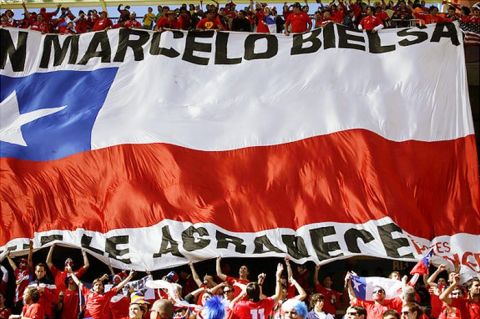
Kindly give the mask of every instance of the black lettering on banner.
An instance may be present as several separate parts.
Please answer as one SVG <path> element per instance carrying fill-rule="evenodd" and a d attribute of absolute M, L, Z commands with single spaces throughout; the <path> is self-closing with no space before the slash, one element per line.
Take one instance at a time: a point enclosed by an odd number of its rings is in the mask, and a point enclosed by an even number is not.
<path fill-rule="evenodd" d="M 282 235 L 282 239 L 283 243 L 287 246 L 287 254 L 296 259 L 298 259 L 310 257 L 310 255 L 309 255 L 303 238 L 299 236 L 291 235 Z"/>
<path fill-rule="evenodd" d="M 124 249 L 118 249 L 116 245 L 127 244 L 129 243 L 129 236 L 127 235 L 121 235 L 119 236 L 115 236 L 107 238 L 106 239 L 105 246 L 105 250 L 108 254 L 108 257 L 113 258 L 126 264 L 131 264 L 131 260 L 129 258 L 123 259 L 119 258 L 129 253 L 129 249 L 128 248 Z"/>
<path fill-rule="evenodd" d="M 77 60 L 79 48 L 79 35 L 74 35 L 66 37 L 64 39 L 63 45 L 60 45 L 59 36 L 54 34 L 50 34 L 45 37 L 42 56 L 40 64 L 40 68 L 48 68 L 49 66 L 52 46 L 54 47 L 54 61 L 53 66 L 57 66 L 62 64 L 66 56 L 68 50 L 70 47 L 70 54 L 68 62 L 70 64 L 75 64 Z"/>
<path fill-rule="evenodd" d="M 244 254 L 246 251 L 246 245 L 243 244 L 243 239 L 233 236 L 217 231 L 216 234 L 217 245 L 216 249 L 227 249 L 230 244 L 234 245 L 236 253 L 240 253 Z"/>
<path fill-rule="evenodd" d="M 170 226 L 166 225 L 162 227 L 162 240 L 160 250 L 159 252 L 154 254 L 152 258 L 158 258 L 162 256 L 162 254 L 166 254 L 170 253 L 174 256 L 183 257 L 178 248 L 178 242 L 173 239 L 170 232 L 169 227 Z"/>
<path fill-rule="evenodd" d="M 365 243 L 371 242 L 374 238 L 374 237 L 371 233 L 366 230 L 354 229 L 350 229 L 345 232 L 344 237 L 347 247 L 348 251 L 354 253 L 361 253 L 360 249 L 359 248 L 357 240 L 360 239 Z"/>
<path fill-rule="evenodd" d="M 293 45 L 290 54 L 293 55 L 313 53 L 318 51 L 321 47 L 322 43 L 319 36 L 323 29 L 319 28 L 309 33 L 297 34 L 293 35 Z M 302 45 L 306 43 L 311 43 L 306 48 Z"/>
<path fill-rule="evenodd" d="M 412 253 L 402 256 L 399 254 L 398 249 L 404 247 L 409 247 L 409 243 L 407 238 L 393 238 L 392 233 L 397 232 L 403 234 L 402 229 L 394 223 L 390 223 L 382 226 L 377 226 L 380 236 L 380 237 L 387 254 L 387 256 L 395 258 L 414 258 L 414 255 Z"/>
<path fill-rule="evenodd" d="M 244 46 L 245 50 L 245 54 L 244 56 L 245 60 L 268 59 L 274 57 L 278 52 L 278 40 L 275 35 L 265 34 L 249 34 L 245 40 Z M 256 41 L 261 39 L 266 39 L 267 43 L 267 48 L 265 52 L 255 53 Z"/>
<path fill-rule="evenodd" d="M 111 49 L 107 32 L 105 31 L 95 33 L 89 44 L 87 51 L 78 64 L 82 65 L 86 65 L 90 59 L 96 57 L 100 57 L 102 63 L 109 63 L 111 59 Z M 99 44 L 101 48 L 100 51 L 97 51 Z"/>
<path fill-rule="evenodd" d="M 365 51 L 365 46 L 364 46 L 360 44 L 352 43 L 349 41 L 353 41 L 365 43 L 365 39 L 362 32 L 349 30 L 345 26 L 338 24 L 336 25 L 339 39 L 339 43 L 338 47 L 341 48 L 357 49 L 358 50 Z M 352 34 L 352 33 L 356 33 L 357 34 Z"/>
<path fill-rule="evenodd" d="M 200 236 L 208 236 L 209 234 L 206 228 L 202 227 L 196 228 L 194 226 L 190 226 L 185 230 L 182 233 L 183 248 L 189 252 L 205 248 L 209 245 L 210 241 L 209 239 L 200 238 L 195 240 L 195 234 L 198 234 Z"/>
<path fill-rule="evenodd" d="M 129 47 L 133 50 L 134 56 L 134 61 L 142 61 L 144 58 L 144 54 L 142 46 L 149 40 L 150 36 L 148 32 L 136 29 L 120 29 L 119 34 L 119 42 L 117 51 L 114 58 L 114 62 L 123 62 L 125 58 L 127 47 Z M 139 39 L 130 39 L 131 35 L 137 36 Z"/>
<path fill-rule="evenodd" d="M 390 45 L 382 46 L 381 39 L 378 33 L 379 32 L 367 32 L 367 36 L 369 41 L 369 52 L 372 53 L 385 53 L 390 52 L 395 50 L 395 45 Z"/>
<path fill-rule="evenodd" d="M 26 55 L 28 32 L 18 32 L 18 36 L 16 48 L 15 46 L 9 30 L 0 29 L 0 69 L 4 69 L 7 61 L 7 57 L 9 58 L 14 72 L 19 72 L 24 71 Z"/>
<path fill-rule="evenodd" d="M 323 46 L 324 50 L 330 49 L 331 48 L 335 48 L 335 24 L 333 23 L 328 23 L 323 29 Z"/>
<path fill-rule="evenodd" d="M 43 246 L 47 244 L 56 240 L 60 240 L 59 241 L 63 240 L 63 235 L 59 234 L 53 234 L 55 235 L 41 236 L 40 239 L 41 246 Z"/>
<path fill-rule="evenodd" d="M 29 244 L 25 244 L 25 242 L 22 246 L 22 250 L 29 249 Z"/>
<path fill-rule="evenodd" d="M 183 38 L 183 32 L 177 31 L 166 31 L 164 32 L 157 32 L 153 33 L 153 35 L 150 50 L 150 54 L 153 55 L 163 55 L 167 57 L 174 58 L 179 56 L 180 54 L 179 52 L 172 48 L 168 48 L 160 47 L 160 42 L 162 34 L 164 34 L 167 32 L 172 32 L 173 34 L 173 38 L 176 39 Z"/>
<path fill-rule="evenodd" d="M 256 254 L 260 254 L 270 252 L 284 253 L 284 251 L 273 245 L 269 239 L 266 235 L 261 235 L 263 236 L 255 237 L 254 242 L 255 248 L 253 253 Z"/>
<path fill-rule="evenodd" d="M 451 39 L 452 44 L 456 46 L 460 45 L 456 28 L 454 24 L 452 23 L 437 23 L 436 25 L 430 41 L 433 42 L 439 42 L 442 37 L 449 38 Z M 444 30 L 446 26 L 447 31 L 444 31 Z"/>
<path fill-rule="evenodd" d="M 202 43 L 194 41 L 197 38 L 211 38 L 215 35 L 215 31 L 190 31 L 187 35 L 184 53 L 182 59 L 189 62 L 196 64 L 203 65 L 208 65 L 209 58 L 201 57 L 194 55 L 195 51 L 200 52 L 211 52 L 212 48 L 211 43 Z"/>
<path fill-rule="evenodd" d="M 338 255 L 332 256 L 328 252 L 339 250 L 340 246 L 338 242 L 325 242 L 324 237 L 337 234 L 333 226 L 326 226 L 328 227 L 323 227 L 309 230 L 313 247 L 316 253 L 319 260 L 324 260 L 343 255 L 343 253 L 339 253 Z"/>
<path fill-rule="evenodd" d="M 411 31 L 410 28 L 406 28 L 408 29 L 399 30 L 401 31 L 397 32 L 397 36 L 402 37 L 406 37 L 411 36 L 415 37 L 413 40 L 405 39 L 402 40 L 397 43 L 401 46 L 408 46 L 420 43 L 425 41 L 428 39 L 428 35 L 426 32 L 420 31 Z"/>
<path fill-rule="evenodd" d="M 227 65 L 232 64 L 237 64 L 241 63 L 242 59 L 241 57 L 237 58 L 228 58 L 228 52 L 227 48 L 228 44 L 229 33 L 225 32 L 217 32 L 216 41 L 215 64 L 223 64 Z"/>
<path fill-rule="evenodd" d="M 102 250 L 92 247 L 91 244 L 93 237 L 83 234 L 81 240 L 81 247 L 92 251 L 98 254 L 102 255 L 104 254 Z"/>

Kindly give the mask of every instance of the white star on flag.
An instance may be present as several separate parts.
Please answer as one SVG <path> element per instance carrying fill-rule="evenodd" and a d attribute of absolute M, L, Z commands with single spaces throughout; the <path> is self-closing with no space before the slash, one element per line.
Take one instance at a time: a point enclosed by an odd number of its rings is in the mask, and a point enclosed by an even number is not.
<path fill-rule="evenodd" d="M 14 90 L 9 96 L 0 103 L 0 141 L 6 142 L 23 146 L 27 146 L 22 134 L 21 127 L 26 124 L 38 119 L 60 111 L 64 109 L 67 105 L 61 107 L 40 109 L 24 114 L 20 114 L 16 93 Z"/>
<path fill-rule="evenodd" d="M 354 285 L 353 289 L 357 291 L 359 290 L 359 286 L 362 284 L 356 280 L 353 280 L 353 285 Z"/>

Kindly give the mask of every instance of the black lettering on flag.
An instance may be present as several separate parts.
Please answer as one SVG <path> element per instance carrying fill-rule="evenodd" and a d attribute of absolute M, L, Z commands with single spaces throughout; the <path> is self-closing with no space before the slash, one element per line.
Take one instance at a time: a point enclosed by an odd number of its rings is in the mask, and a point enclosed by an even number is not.
<path fill-rule="evenodd" d="M 190 31 L 187 35 L 184 53 L 182 59 L 189 62 L 196 64 L 203 65 L 208 65 L 209 58 L 201 57 L 194 55 L 195 51 L 200 52 L 211 52 L 212 48 L 211 43 L 202 43 L 194 41 L 197 38 L 212 38 L 216 31 Z"/>
<path fill-rule="evenodd" d="M 62 64 L 65 58 L 69 48 L 70 48 L 70 53 L 68 63 L 71 64 L 75 64 L 77 60 L 79 48 L 79 36 L 75 35 L 64 37 L 63 45 L 60 45 L 59 36 L 57 35 L 50 34 L 45 37 L 42 56 L 40 64 L 40 68 L 48 68 L 49 66 L 52 46 L 54 47 L 54 61 L 53 66 L 57 66 Z"/>
<path fill-rule="evenodd" d="M 260 254 L 270 252 L 285 253 L 284 251 L 273 245 L 266 235 L 261 235 L 263 236 L 255 237 L 254 242 L 255 248 L 253 253 L 256 254 Z"/>
<path fill-rule="evenodd" d="M 242 59 L 241 57 L 235 58 L 229 58 L 228 55 L 228 48 L 227 50 L 228 43 L 229 33 L 225 32 L 217 32 L 216 41 L 215 64 L 220 64 L 220 65 L 224 64 L 226 65 L 233 64 L 237 64 L 241 63 Z"/>
<path fill-rule="evenodd" d="M 378 33 L 379 32 L 367 32 L 367 36 L 369 41 L 369 52 L 372 53 L 384 53 L 394 51 L 396 47 L 393 45 L 382 46 L 381 39 Z"/>
<path fill-rule="evenodd" d="M 117 51 L 114 58 L 114 62 L 123 62 L 125 58 L 127 47 L 129 47 L 133 50 L 134 56 L 134 61 L 142 61 L 144 58 L 144 54 L 142 46 L 147 43 L 150 37 L 148 32 L 136 29 L 120 29 L 119 34 L 119 42 Z M 139 38 L 136 39 L 130 39 L 131 34 Z"/>
<path fill-rule="evenodd" d="M 310 257 L 310 255 L 309 255 L 303 238 L 299 236 L 291 235 L 282 235 L 282 239 L 283 243 L 287 246 L 287 251 L 288 255 L 292 256 L 293 258 L 298 259 Z"/>
<path fill-rule="evenodd" d="M 104 253 L 102 250 L 92 247 L 91 244 L 93 237 L 83 234 L 81 240 L 81 247 L 92 251 L 101 255 L 105 254 Z"/>
<path fill-rule="evenodd" d="M 217 245 L 216 249 L 228 249 L 229 244 L 230 244 L 234 245 L 236 253 L 240 253 L 244 254 L 246 251 L 246 245 L 243 244 L 243 239 L 233 236 L 217 231 L 216 234 Z"/>
<path fill-rule="evenodd" d="M 14 72 L 19 72 L 24 71 L 26 55 L 28 32 L 18 32 L 18 36 L 16 48 L 14 43 L 9 30 L 0 29 L 0 69 L 4 69 L 7 61 L 7 57 L 9 58 Z"/>
<path fill-rule="evenodd" d="M 324 260 L 343 255 L 343 253 L 340 253 L 334 256 L 330 256 L 329 252 L 333 251 L 340 250 L 340 246 L 338 242 L 325 242 L 324 237 L 337 234 L 333 226 L 326 226 L 328 227 L 323 227 L 310 230 L 310 235 L 313 247 L 316 253 L 319 260 Z"/>
<path fill-rule="evenodd" d="M 244 56 L 245 60 L 268 59 L 273 57 L 277 54 L 278 50 L 278 40 L 275 35 L 265 34 L 251 34 L 246 37 L 244 45 L 245 49 L 245 54 Z M 261 39 L 267 39 L 267 48 L 265 52 L 255 53 L 256 41 Z"/>
<path fill-rule="evenodd" d="M 430 41 L 433 42 L 439 42 L 442 37 L 449 38 L 451 39 L 452 44 L 456 46 L 460 45 L 460 44 L 455 26 L 453 23 L 437 23 L 436 25 Z M 444 31 L 445 27 L 448 30 Z"/>
<path fill-rule="evenodd" d="M 194 226 L 190 226 L 185 230 L 182 233 L 183 248 L 189 252 L 205 248 L 212 242 L 208 239 L 202 238 L 196 239 L 194 234 L 198 234 L 200 236 L 208 236 L 209 234 L 206 228 L 202 227 L 196 228 Z"/>
<path fill-rule="evenodd" d="M 47 244 L 56 240 L 60 240 L 59 241 L 63 240 L 63 235 L 59 234 L 53 234 L 55 235 L 41 236 L 40 239 L 41 246 L 43 246 Z"/>
<path fill-rule="evenodd" d="M 324 42 L 323 44 L 324 50 L 332 48 L 335 48 L 335 24 L 333 23 L 328 23 L 323 29 L 323 36 Z"/>
<path fill-rule="evenodd" d="M 82 65 L 86 65 L 90 59 L 96 57 L 100 57 L 102 63 L 109 63 L 111 59 L 111 49 L 107 32 L 105 31 L 95 33 L 89 44 L 87 51 L 78 64 Z M 101 48 L 100 51 L 97 51 L 99 44 Z"/>
<path fill-rule="evenodd" d="M 359 31 L 353 31 L 346 28 L 348 27 L 338 24 L 336 25 L 339 39 L 339 43 L 338 47 L 341 48 L 357 49 L 358 50 L 365 51 L 365 46 L 364 46 L 360 44 L 352 43 L 349 41 L 353 41 L 365 43 L 365 38 L 363 37 L 363 33 Z M 356 33 L 357 34 L 352 34 L 352 33 Z"/>
<path fill-rule="evenodd" d="M 360 239 L 365 243 L 371 242 L 374 238 L 374 237 L 371 233 L 366 230 L 354 229 L 350 229 L 345 232 L 344 237 L 347 247 L 348 251 L 354 253 L 361 253 L 361 252 L 358 245 L 358 239 Z"/>
<path fill-rule="evenodd" d="M 150 50 L 150 54 L 153 55 L 163 55 L 170 58 L 174 58 L 179 56 L 180 54 L 179 52 L 172 48 L 166 48 L 160 47 L 160 42 L 162 34 L 165 34 L 165 32 L 154 32 L 153 35 Z M 175 39 L 183 38 L 183 33 L 179 31 L 168 31 L 173 33 L 174 40 Z"/>
<path fill-rule="evenodd" d="M 108 254 L 108 257 L 113 258 L 126 264 L 131 264 L 131 260 L 128 258 L 123 259 L 118 257 L 121 257 L 129 253 L 129 249 L 128 248 L 124 249 L 119 249 L 118 250 L 117 245 L 128 244 L 129 242 L 129 236 L 127 235 L 122 235 L 118 236 L 115 236 L 107 238 L 106 239 L 105 246 L 105 250 Z"/>
<path fill-rule="evenodd" d="M 406 37 L 410 36 L 415 37 L 413 40 L 405 39 L 402 40 L 397 43 L 401 46 L 408 46 L 420 43 L 425 41 L 428 39 L 428 35 L 426 32 L 420 31 L 413 31 L 409 28 L 401 30 L 397 32 L 397 36 L 402 37 Z"/>
<path fill-rule="evenodd" d="M 162 240 L 160 250 L 159 252 L 154 254 L 152 258 L 158 258 L 162 256 L 162 254 L 166 254 L 170 253 L 174 256 L 183 257 L 178 248 L 178 242 L 173 239 L 170 232 L 169 227 L 170 226 L 166 225 L 162 227 Z"/>
<path fill-rule="evenodd" d="M 293 55 L 313 53 L 318 51 L 321 47 L 322 43 L 319 36 L 323 29 L 319 28 L 309 33 L 301 34 L 297 34 L 293 35 L 293 45 L 290 54 Z M 309 42 L 309 45 L 305 47 L 303 45 Z"/>
<path fill-rule="evenodd" d="M 414 255 L 412 253 L 405 255 L 401 256 L 398 251 L 399 248 L 405 247 L 409 247 L 409 243 L 407 238 L 393 238 L 392 234 L 396 232 L 403 234 L 402 229 L 394 223 L 390 223 L 382 226 L 377 226 L 380 236 L 380 237 L 387 254 L 387 256 L 395 258 L 414 258 Z"/>

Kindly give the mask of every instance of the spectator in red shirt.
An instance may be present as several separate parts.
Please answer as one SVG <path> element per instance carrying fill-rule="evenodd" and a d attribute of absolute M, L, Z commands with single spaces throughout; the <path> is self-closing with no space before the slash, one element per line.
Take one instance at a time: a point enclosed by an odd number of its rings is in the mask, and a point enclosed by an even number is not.
<path fill-rule="evenodd" d="M 222 24 L 220 19 L 216 13 L 215 11 L 209 10 L 206 15 L 206 17 L 200 20 L 196 26 L 197 31 L 198 30 L 216 30 L 214 29 L 220 30 L 224 30 L 224 26 Z"/>
<path fill-rule="evenodd" d="M 73 280 L 71 276 L 68 276 L 65 280 L 65 284 L 67 285 L 67 289 L 63 290 L 59 293 L 57 309 L 60 314 L 60 319 L 74 319 L 78 318 L 79 310 L 80 310 L 79 301 L 80 301 L 79 296 L 78 287 Z"/>
<path fill-rule="evenodd" d="M 37 16 L 37 20 L 30 25 L 30 29 L 32 30 L 39 31 L 43 33 L 49 33 L 50 31 L 50 26 L 44 19 L 43 15 L 39 14 Z"/>
<path fill-rule="evenodd" d="M 108 278 L 108 275 L 104 275 L 104 276 L 93 281 L 93 288 L 90 290 L 86 287 L 83 284 L 76 276 L 69 266 L 68 270 L 71 276 L 82 292 L 82 294 L 85 298 L 85 317 L 91 317 L 94 319 L 109 319 L 109 303 L 112 297 L 116 295 L 118 291 L 122 289 L 132 278 L 134 274 L 132 270 L 129 274 L 124 280 L 107 292 L 104 292 L 104 285 L 103 281 Z"/>
<path fill-rule="evenodd" d="M 24 302 L 24 306 L 22 310 L 21 315 L 11 315 L 9 319 L 44 319 L 45 315 L 43 306 L 39 302 L 40 297 L 40 293 L 38 289 L 34 287 L 28 287 L 25 291 L 23 296 Z"/>
<path fill-rule="evenodd" d="M 135 28 L 139 29 L 142 28 L 142 24 L 136 20 L 136 14 L 135 12 L 131 12 L 128 20 L 124 23 L 124 27 L 127 28 Z"/>
<path fill-rule="evenodd" d="M 3 293 L 0 293 L 0 319 L 8 319 L 11 314 L 11 310 L 5 306 L 5 298 Z"/>
<path fill-rule="evenodd" d="M 315 288 L 316 292 L 322 294 L 324 297 L 324 305 L 323 307 L 325 312 L 332 314 L 334 317 L 336 314 L 337 307 L 339 304 L 342 293 L 335 291 L 332 287 L 333 283 L 332 279 L 330 275 L 325 275 L 323 279 L 321 284 L 319 280 L 318 281 L 319 271 L 321 266 L 317 265 L 315 268 L 314 279 Z"/>
<path fill-rule="evenodd" d="M 368 32 L 377 32 L 383 28 L 384 28 L 384 26 L 380 18 L 374 16 L 374 8 L 369 6 L 367 9 L 367 16 L 362 19 L 358 27 L 359 30 L 364 30 Z"/>
<path fill-rule="evenodd" d="M 106 11 L 102 11 L 101 15 L 100 13 L 100 18 L 97 20 L 93 26 L 93 31 L 101 31 L 110 28 L 112 28 L 113 24 L 111 20 L 108 18 L 108 14 Z"/>
<path fill-rule="evenodd" d="M 449 306 L 452 306 L 460 310 L 462 319 L 476 319 L 480 318 L 480 279 L 475 278 L 470 281 L 468 285 L 468 295 L 465 297 L 456 298 L 450 297 L 450 294 L 456 289 L 459 284 L 460 279 L 459 275 L 455 273 L 451 273 L 452 279 L 452 284 L 448 288 L 443 291 L 439 298 Z"/>
<path fill-rule="evenodd" d="M 159 31 L 162 32 L 166 29 L 177 29 L 179 28 L 179 24 L 174 11 L 168 11 L 156 21 L 155 31 Z"/>
<path fill-rule="evenodd" d="M 29 284 L 31 268 L 31 260 L 33 254 L 29 253 L 29 259 L 21 258 L 18 267 L 12 259 L 10 254 L 7 255 L 7 259 L 10 265 L 14 272 L 16 285 L 15 290 L 15 296 L 14 301 L 16 310 L 19 311 L 23 308 L 23 300 L 22 298 L 24 291 Z"/>
<path fill-rule="evenodd" d="M 242 265 L 239 269 L 239 277 L 237 278 L 231 277 L 224 274 L 221 267 L 221 257 L 216 258 L 216 272 L 218 277 L 223 281 L 225 281 L 230 285 L 234 287 L 235 293 L 234 291 L 235 296 L 237 296 L 241 293 L 241 289 L 238 286 L 234 285 L 237 282 L 244 285 L 248 284 L 250 282 L 248 278 L 249 272 L 248 268 L 246 265 Z"/>
<path fill-rule="evenodd" d="M 305 12 L 301 10 L 301 5 L 297 1 L 293 6 L 293 13 L 289 14 L 285 22 L 285 34 L 289 36 L 289 33 L 301 33 L 310 30 L 312 26 L 312 22 L 309 16 Z M 289 31 L 289 27 L 292 29 Z"/>

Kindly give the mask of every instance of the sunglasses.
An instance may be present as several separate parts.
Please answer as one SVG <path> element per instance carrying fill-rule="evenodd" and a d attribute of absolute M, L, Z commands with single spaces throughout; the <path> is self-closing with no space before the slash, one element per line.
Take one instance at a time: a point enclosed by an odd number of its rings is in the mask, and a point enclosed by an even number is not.
<path fill-rule="evenodd" d="M 345 314 L 350 315 L 352 315 L 355 316 L 359 314 L 356 312 L 348 312 Z"/>
<path fill-rule="evenodd" d="M 379 289 L 381 290 L 376 290 L 372 292 L 375 294 L 379 294 L 380 293 L 384 294 L 385 292 L 386 291 Z"/>

